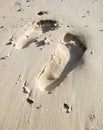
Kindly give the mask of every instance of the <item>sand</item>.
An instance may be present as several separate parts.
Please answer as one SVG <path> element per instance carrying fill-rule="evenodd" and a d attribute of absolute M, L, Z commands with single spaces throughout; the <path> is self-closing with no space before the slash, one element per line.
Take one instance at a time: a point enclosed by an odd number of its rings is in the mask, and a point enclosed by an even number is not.
<path fill-rule="evenodd" d="M 103 64 L 103 0 L 50 0 L 0 0 L 0 130 L 103 130 Z"/>

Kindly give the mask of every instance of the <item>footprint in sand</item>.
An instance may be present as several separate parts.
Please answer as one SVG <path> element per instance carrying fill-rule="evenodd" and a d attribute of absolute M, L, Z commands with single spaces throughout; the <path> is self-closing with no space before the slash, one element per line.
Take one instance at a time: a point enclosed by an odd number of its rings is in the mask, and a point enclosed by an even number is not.
<path fill-rule="evenodd" d="M 16 44 L 15 42 L 15 47 L 18 49 L 22 49 L 30 45 L 31 43 L 36 41 L 39 36 L 43 33 L 45 33 L 51 30 L 51 31 L 56 29 L 58 26 L 58 25 L 57 21 L 53 20 L 41 20 L 37 22 L 33 21 L 35 22 L 32 22 L 32 23 L 27 29 L 24 33 L 23 35 L 22 35 L 18 38 Z"/>
<path fill-rule="evenodd" d="M 76 66 L 79 60 L 80 60 L 86 49 L 85 45 L 82 44 L 78 37 L 75 36 L 69 33 L 67 33 L 63 38 L 63 39 L 62 43 L 58 44 L 56 49 L 54 53 L 51 57 L 47 64 L 45 65 L 37 77 L 36 81 L 38 86 L 39 86 L 39 89 L 43 91 L 51 91 L 62 83 L 65 78 L 69 72 L 73 70 Z"/>

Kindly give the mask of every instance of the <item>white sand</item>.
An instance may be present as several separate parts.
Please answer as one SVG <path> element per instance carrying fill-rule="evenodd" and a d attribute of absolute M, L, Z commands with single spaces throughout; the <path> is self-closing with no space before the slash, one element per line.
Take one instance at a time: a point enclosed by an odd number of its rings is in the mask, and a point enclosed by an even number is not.
<path fill-rule="evenodd" d="M 0 130 L 103 130 L 103 0 L 34 0 L 0 0 Z M 42 15 L 38 15 L 36 14 L 41 11 L 47 12 Z M 70 37 L 65 37 L 67 33 L 72 34 Z M 50 61 L 52 55 L 55 57 Z M 48 82 L 48 76 L 50 77 Z M 44 71 L 42 71 L 44 67 Z"/>

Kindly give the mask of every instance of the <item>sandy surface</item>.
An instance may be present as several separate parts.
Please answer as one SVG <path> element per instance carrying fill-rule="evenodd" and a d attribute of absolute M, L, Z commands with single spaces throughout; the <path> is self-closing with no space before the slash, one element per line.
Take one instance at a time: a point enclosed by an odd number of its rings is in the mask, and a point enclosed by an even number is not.
<path fill-rule="evenodd" d="M 0 0 L 0 130 L 103 130 L 103 0 Z"/>

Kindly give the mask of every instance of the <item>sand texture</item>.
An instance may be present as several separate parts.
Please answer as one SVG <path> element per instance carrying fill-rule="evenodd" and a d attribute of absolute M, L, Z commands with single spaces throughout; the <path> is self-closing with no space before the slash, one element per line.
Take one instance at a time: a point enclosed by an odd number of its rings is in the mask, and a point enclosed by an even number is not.
<path fill-rule="evenodd" d="M 103 130 L 103 0 L 0 0 L 0 130 Z"/>

